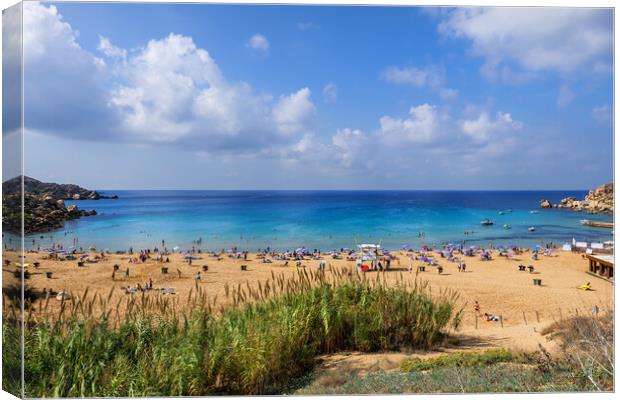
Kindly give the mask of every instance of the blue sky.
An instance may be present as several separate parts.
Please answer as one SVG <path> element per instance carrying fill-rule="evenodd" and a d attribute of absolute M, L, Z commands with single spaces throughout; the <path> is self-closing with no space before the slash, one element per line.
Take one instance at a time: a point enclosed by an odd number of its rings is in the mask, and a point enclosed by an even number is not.
<path fill-rule="evenodd" d="M 466 8 L 262 6 L 31 3 L 24 8 L 26 174 L 44 180 L 76 183 L 95 188 L 300 189 L 556 189 L 589 188 L 613 179 L 612 87 L 613 15 L 611 10 L 542 8 Z"/>

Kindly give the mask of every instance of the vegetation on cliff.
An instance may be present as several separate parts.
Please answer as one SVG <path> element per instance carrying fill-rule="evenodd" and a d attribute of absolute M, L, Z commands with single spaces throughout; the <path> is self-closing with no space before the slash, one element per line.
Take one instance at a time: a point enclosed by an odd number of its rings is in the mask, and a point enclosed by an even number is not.
<path fill-rule="evenodd" d="M 23 176 L 23 205 L 24 229 L 25 233 L 45 231 L 61 228 L 65 221 L 96 214 L 95 210 L 81 210 L 75 205 L 65 206 L 65 200 L 97 200 L 105 198 L 117 198 L 117 196 L 108 197 L 102 195 L 95 191 L 86 189 L 76 185 L 68 184 L 47 183 Z M 22 210 L 22 177 L 19 176 L 3 182 L 3 193 L 3 230 L 16 233 L 21 233 Z"/>

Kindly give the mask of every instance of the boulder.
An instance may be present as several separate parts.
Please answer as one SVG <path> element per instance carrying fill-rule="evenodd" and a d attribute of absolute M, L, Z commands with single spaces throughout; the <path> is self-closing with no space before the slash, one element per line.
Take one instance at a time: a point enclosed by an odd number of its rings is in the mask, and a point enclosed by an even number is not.
<path fill-rule="evenodd" d="M 68 292 L 62 291 L 56 295 L 56 299 L 60 301 L 64 300 L 68 300 L 71 299 L 71 295 Z"/>
<path fill-rule="evenodd" d="M 561 200 L 558 206 L 561 207 L 565 207 L 570 208 L 577 199 L 574 197 L 566 197 Z"/>
<path fill-rule="evenodd" d="M 550 201 L 546 199 L 542 199 L 540 202 L 540 207 L 543 208 L 552 208 L 552 205 Z"/>
<path fill-rule="evenodd" d="M 80 200 L 81 198 L 80 194 L 77 194 L 77 193 L 73 195 L 72 198 L 74 200 Z"/>
<path fill-rule="evenodd" d="M 42 201 L 49 204 L 53 204 L 55 201 L 54 197 L 48 194 L 42 197 Z"/>
<path fill-rule="evenodd" d="M 89 210 L 91 211 L 85 210 L 80 210 L 80 216 L 90 216 L 95 215 L 97 214 L 96 210 Z"/>

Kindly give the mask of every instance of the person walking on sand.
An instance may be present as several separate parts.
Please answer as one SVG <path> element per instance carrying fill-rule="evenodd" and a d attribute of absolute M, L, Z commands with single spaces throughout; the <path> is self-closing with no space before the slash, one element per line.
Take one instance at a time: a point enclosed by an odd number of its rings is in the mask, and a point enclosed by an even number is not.
<path fill-rule="evenodd" d="M 478 317 L 479 315 L 480 317 L 480 305 L 478 301 L 476 299 L 474 306 L 474 310 Z"/>

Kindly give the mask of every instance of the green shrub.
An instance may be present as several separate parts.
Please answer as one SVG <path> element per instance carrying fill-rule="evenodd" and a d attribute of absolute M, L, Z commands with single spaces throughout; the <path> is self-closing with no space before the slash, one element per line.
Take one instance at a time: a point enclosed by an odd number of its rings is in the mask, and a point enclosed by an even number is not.
<path fill-rule="evenodd" d="M 500 362 L 524 362 L 525 358 L 523 354 L 513 352 L 503 349 L 492 349 L 481 352 L 457 352 L 436 357 L 423 359 L 421 358 L 411 358 L 402 362 L 401 367 L 402 372 L 424 371 L 440 367 L 469 367 L 490 365 Z"/>
<path fill-rule="evenodd" d="M 400 347 L 428 348 L 442 340 L 445 330 L 458 321 L 459 312 L 454 310 L 455 295 L 450 293 L 432 299 L 423 285 L 389 287 L 378 282 L 370 282 L 358 276 L 343 275 L 328 281 L 325 275 L 301 273 L 295 280 L 273 279 L 269 286 L 262 287 L 263 295 L 248 287 L 246 293 L 238 287 L 232 295 L 237 306 L 215 313 L 203 294 L 197 295 L 190 308 L 178 313 L 167 300 L 142 298 L 127 301 L 126 316 L 115 323 L 105 311 L 96 318 L 90 316 L 89 300 L 71 301 L 63 317 L 39 321 L 25 331 L 25 364 L 26 396 L 33 397 L 159 396 L 229 394 L 263 394 L 280 392 L 292 381 L 307 374 L 314 364 L 317 355 L 343 350 L 368 351 L 390 350 Z M 265 295 L 270 289 L 275 295 Z"/>

